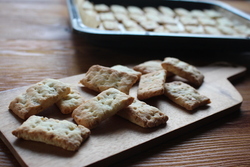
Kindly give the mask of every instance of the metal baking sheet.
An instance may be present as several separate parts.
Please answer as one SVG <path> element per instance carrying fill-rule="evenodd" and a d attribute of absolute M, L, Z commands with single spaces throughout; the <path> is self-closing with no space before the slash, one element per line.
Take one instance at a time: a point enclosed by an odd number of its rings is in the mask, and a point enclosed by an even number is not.
<path fill-rule="evenodd" d="M 84 25 L 80 16 L 78 8 L 74 0 L 67 0 L 68 10 L 70 15 L 70 19 L 73 31 L 77 33 L 75 34 L 84 38 L 91 44 L 105 47 L 120 48 L 143 48 L 148 47 L 152 48 L 174 50 L 178 49 L 199 50 L 211 50 L 234 51 L 250 51 L 250 35 L 242 36 L 221 35 L 199 34 L 177 33 L 163 33 L 144 31 L 146 32 L 119 31 L 101 30 L 103 29 L 92 28 Z M 203 10 L 206 9 L 214 9 L 226 15 L 231 19 L 233 19 L 243 23 L 249 27 L 250 27 L 250 16 L 247 14 L 237 9 L 222 2 L 212 1 L 196 1 L 174 0 L 139 0 L 135 1 L 131 0 L 123 0 L 119 1 L 111 0 L 102 1 L 98 0 L 92 0 L 91 2 L 95 4 L 99 4 L 104 3 L 109 6 L 113 4 L 121 5 L 125 7 L 130 6 L 137 6 L 141 8 L 148 6 L 155 7 L 161 6 L 165 6 L 169 7 L 173 9 L 178 8 L 184 8 L 188 10 L 197 9 Z"/>

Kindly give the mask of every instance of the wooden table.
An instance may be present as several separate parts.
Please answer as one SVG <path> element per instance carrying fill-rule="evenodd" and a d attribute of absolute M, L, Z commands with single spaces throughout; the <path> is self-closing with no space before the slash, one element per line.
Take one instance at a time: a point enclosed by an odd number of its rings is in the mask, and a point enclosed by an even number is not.
<path fill-rule="evenodd" d="M 68 14 L 65 0 L 45 0 L 35 1 L 31 0 L 11 1 L 0 1 L 0 91 L 3 91 L 35 83 L 45 78 L 62 78 L 86 72 L 89 67 L 94 64 L 100 64 L 106 66 L 111 66 L 117 64 L 122 64 L 127 65 L 140 63 L 144 61 L 157 58 L 162 59 L 168 55 L 180 57 L 185 60 L 197 63 L 208 64 L 215 61 L 225 61 L 239 64 L 250 68 L 250 53 L 215 52 L 211 53 L 193 52 L 178 52 L 166 53 L 166 51 L 154 51 L 115 49 L 102 48 L 90 45 L 85 40 L 78 37 L 71 32 Z M 244 100 L 240 110 L 220 119 L 205 125 L 171 140 L 160 144 L 141 153 L 115 164 L 115 166 L 224 166 L 250 166 L 250 75 L 249 69 L 246 76 L 233 82 L 236 88 L 241 94 Z M 19 166 L 17 161 L 9 150 L 1 140 L 0 142 L 0 166 Z M 250 13 L 250 1 L 223 1 L 248 13 Z"/>

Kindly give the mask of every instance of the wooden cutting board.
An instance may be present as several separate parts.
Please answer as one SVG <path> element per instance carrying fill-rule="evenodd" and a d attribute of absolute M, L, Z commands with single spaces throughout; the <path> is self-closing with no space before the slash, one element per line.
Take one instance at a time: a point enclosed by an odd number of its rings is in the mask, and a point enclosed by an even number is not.
<path fill-rule="evenodd" d="M 224 115 L 239 109 L 243 100 L 241 96 L 228 79 L 233 79 L 242 76 L 247 69 L 241 66 L 215 65 L 198 67 L 202 71 L 205 76 L 204 84 L 197 90 L 202 94 L 207 96 L 211 99 L 212 103 L 204 107 L 199 108 L 194 111 L 188 111 L 176 105 L 167 99 L 164 95 L 152 98 L 146 101 L 149 104 L 158 107 L 162 112 L 166 113 L 169 117 L 167 124 L 156 128 L 149 129 L 145 129 L 133 124 L 118 116 L 114 116 L 103 123 L 92 131 L 90 138 L 85 141 L 77 152 L 70 152 L 57 147 L 52 146 L 41 143 L 18 139 L 10 133 L 24 121 L 14 115 L 8 108 L 9 103 L 18 95 L 25 91 L 28 87 L 23 87 L 1 92 L 0 93 L 1 100 L 0 103 L 1 132 L 0 134 L 2 139 L 14 155 L 22 166 L 38 167 L 57 166 L 57 167 L 64 166 L 86 166 L 91 165 L 95 166 L 102 165 L 100 166 L 108 165 L 146 149 L 181 134 L 185 133 L 192 128 L 196 128 L 201 125 L 218 118 Z M 74 120 L 68 115 L 62 115 L 56 106 L 52 106 L 38 115 L 60 119 Z M 62 79 L 60 80 L 77 85 L 84 74 L 74 76 Z M 78 85 L 83 96 L 87 99 L 98 94 Z M 134 86 L 130 92 L 132 96 L 136 95 L 137 86 Z M 177 77 L 176 79 L 181 79 Z"/>

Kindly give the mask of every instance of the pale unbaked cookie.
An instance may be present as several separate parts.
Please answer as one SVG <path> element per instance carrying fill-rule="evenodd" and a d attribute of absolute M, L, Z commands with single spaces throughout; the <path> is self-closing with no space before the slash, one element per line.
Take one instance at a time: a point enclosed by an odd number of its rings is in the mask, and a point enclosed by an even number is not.
<path fill-rule="evenodd" d="M 204 32 L 203 28 L 198 26 L 186 25 L 185 28 L 186 32 L 194 34 L 204 34 Z"/>
<path fill-rule="evenodd" d="M 222 34 L 220 30 L 216 27 L 208 26 L 204 26 L 204 29 L 205 33 L 213 35 L 221 35 Z"/>
<path fill-rule="evenodd" d="M 148 20 L 146 21 L 140 23 L 140 24 L 142 27 L 143 28 L 147 31 L 152 31 L 158 27 L 159 27 L 159 23 L 158 25 L 157 22 L 152 20 Z"/>
<path fill-rule="evenodd" d="M 206 15 L 202 10 L 194 9 L 190 11 L 190 15 L 193 17 L 198 18 L 202 18 L 206 17 Z"/>
<path fill-rule="evenodd" d="M 201 25 L 206 26 L 216 26 L 216 21 L 214 19 L 207 17 L 201 17 L 203 18 L 198 18 L 198 21 Z"/>
<path fill-rule="evenodd" d="M 93 10 L 94 8 L 94 4 L 88 1 L 84 1 L 82 4 L 81 8 L 85 10 Z"/>
<path fill-rule="evenodd" d="M 165 6 L 159 6 L 158 9 L 161 13 L 165 14 L 170 17 L 174 17 L 175 16 L 175 12 L 170 8 Z"/>
<path fill-rule="evenodd" d="M 157 8 L 149 6 L 145 7 L 143 7 L 143 11 L 146 13 L 157 14 L 159 14 L 159 10 L 158 12 Z"/>
<path fill-rule="evenodd" d="M 94 5 L 94 10 L 99 13 L 102 12 L 109 12 L 110 11 L 109 6 L 108 6 L 105 4 L 98 4 Z"/>
<path fill-rule="evenodd" d="M 196 89 L 187 84 L 180 81 L 172 81 L 174 82 L 166 83 L 165 86 L 165 92 L 164 94 L 171 100 L 177 104 L 183 107 L 188 110 L 192 110 L 200 106 L 202 106 L 211 103 L 210 99 L 209 98 L 205 96 L 200 94 Z"/>
<path fill-rule="evenodd" d="M 124 21 L 122 20 L 129 20 L 129 18 L 127 14 L 121 13 L 115 13 L 114 16 L 119 23 L 120 21 L 120 23 Z"/>
<path fill-rule="evenodd" d="M 136 14 L 143 15 L 144 13 L 142 9 L 136 6 L 129 6 L 127 7 L 128 13 L 132 14 Z"/>
<path fill-rule="evenodd" d="M 120 110 L 126 107 L 132 103 L 134 99 L 133 97 L 126 94 L 114 88 L 110 88 L 110 89 L 104 91 L 99 94 L 91 99 L 86 101 L 73 111 L 72 116 L 77 124 L 83 125 L 84 126 L 90 129 L 92 129 L 99 125 L 101 122 L 114 115 Z"/>
<path fill-rule="evenodd" d="M 166 57 L 162 63 L 162 67 L 166 70 L 171 72 L 181 77 L 186 79 L 191 83 L 197 86 L 199 86 L 203 83 L 204 77 L 204 75 L 195 67 L 187 63 L 176 58 L 170 57 Z"/>
<path fill-rule="evenodd" d="M 145 15 L 135 14 L 136 13 L 131 13 L 130 15 L 129 13 L 129 18 L 132 20 L 137 21 L 135 22 L 139 23 L 147 21 L 147 17 L 146 19 Z"/>
<path fill-rule="evenodd" d="M 99 16 L 100 20 L 103 21 L 115 21 L 116 20 L 113 13 L 109 12 L 105 13 L 100 13 Z"/>
<path fill-rule="evenodd" d="M 181 28 L 177 25 L 176 25 L 172 24 L 174 25 L 168 24 L 164 25 L 164 26 L 169 32 L 174 33 L 183 33 L 184 31 L 185 30 Z"/>
<path fill-rule="evenodd" d="M 122 13 L 127 14 L 127 10 L 124 6 L 120 5 L 119 5 L 113 4 L 115 5 L 111 5 L 110 8 L 113 13 Z"/>
<path fill-rule="evenodd" d="M 119 71 L 111 68 L 98 65 L 94 65 L 92 66 L 91 66 L 83 78 L 80 82 L 81 83 L 90 89 L 99 92 L 103 91 L 109 88 L 115 88 L 127 94 L 129 94 L 129 92 L 131 88 L 136 81 L 137 81 L 138 77 L 134 75 L 128 74 L 129 73 Z"/>
<path fill-rule="evenodd" d="M 136 124 L 144 128 L 150 128 L 158 126 L 166 123 L 168 119 L 168 116 L 163 113 L 157 108 L 139 100 L 135 99 L 133 103 L 127 107 L 117 112 L 117 116 L 118 115 L 130 121 L 131 122 Z"/>
<path fill-rule="evenodd" d="M 181 16 L 179 19 L 182 24 L 187 25 L 193 25 L 198 26 L 198 24 L 199 24 L 197 19 L 189 16 Z"/>
<path fill-rule="evenodd" d="M 84 98 L 82 97 L 80 93 L 77 89 L 76 86 L 71 86 L 70 89 L 71 89 L 70 93 L 62 98 L 58 101 L 57 100 L 56 104 L 60 110 L 63 114 L 68 114 L 72 113 L 74 109 L 78 107 L 78 106 L 84 102 Z"/>
<path fill-rule="evenodd" d="M 32 115 L 34 115 L 40 112 L 49 107 L 55 103 L 60 99 L 70 93 L 70 86 L 57 80 L 53 79 L 46 79 L 33 85 L 26 90 L 26 92 L 18 96 L 10 103 L 9 108 L 10 109 L 18 116 L 23 119 L 26 119 Z"/>
<path fill-rule="evenodd" d="M 78 150 L 82 142 L 86 140 L 89 136 L 90 134 L 90 130 L 81 125 L 77 125 L 71 122 L 64 120 L 60 120 L 38 116 L 31 116 L 19 127 L 12 132 L 12 134 L 19 138 L 40 142 L 52 145 L 57 146 L 70 151 L 74 151 Z"/>
<path fill-rule="evenodd" d="M 160 95 L 164 94 L 164 84 L 166 80 L 166 71 L 164 70 L 158 70 L 160 71 L 153 72 L 146 74 L 142 75 L 140 79 L 138 88 L 137 93 L 137 98 L 140 100 L 148 99 L 149 98 Z"/>
<path fill-rule="evenodd" d="M 188 9 L 180 8 L 175 8 L 174 11 L 178 16 L 189 16 L 190 15 L 190 11 L 186 10 Z"/>
<path fill-rule="evenodd" d="M 109 30 L 118 31 L 119 30 L 119 26 L 117 22 L 115 21 L 109 21 L 107 20 L 102 22 L 103 27 L 105 30 Z"/>

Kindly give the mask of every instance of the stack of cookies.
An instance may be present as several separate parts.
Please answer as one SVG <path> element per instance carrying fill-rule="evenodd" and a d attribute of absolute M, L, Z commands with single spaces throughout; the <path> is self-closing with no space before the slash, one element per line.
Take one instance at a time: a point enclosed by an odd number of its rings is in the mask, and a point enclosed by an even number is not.
<path fill-rule="evenodd" d="M 186 110 L 193 110 L 199 107 L 210 103 L 210 99 L 203 95 L 201 95 L 195 87 L 200 87 L 204 81 L 204 75 L 195 67 L 185 62 L 173 57 L 166 57 L 163 61 L 159 60 L 151 60 L 137 65 L 131 68 L 121 65 L 117 65 L 110 67 L 95 65 L 91 66 L 87 72 L 79 82 L 83 86 L 98 93 L 97 95 L 89 99 L 84 99 L 81 94 L 86 92 L 79 92 L 85 89 L 77 89 L 76 84 L 71 85 L 54 79 L 46 79 L 31 86 L 22 94 L 18 96 L 10 103 L 9 108 L 15 115 L 24 120 L 23 124 L 12 132 L 16 137 L 45 143 L 57 146 L 70 151 L 74 151 L 78 150 L 82 142 L 86 140 L 90 135 L 90 130 L 102 125 L 103 121 L 115 115 L 117 115 L 143 128 L 153 128 L 165 124 L 168 120 L 168 116 L 157 107 L 147 104 L 144 100 L 158 96 L 165 96 Z M 75 122 L 60 120 L 36 115 L 54 104 L 57 105 L 62 114 L 70 114 Z M 182 78 L 187 82 L 177 81 L 170 81 L 168 78 L 176 75 Z M 137 92 L 135 96 L 130 95 L 131 88 L 137 84 Z"/>
<path fill-rule="evenodd" d="M 123 6 L 115 4 L 111 5 L 101 4 L 95 4 L 92 2 L 86 0 L 82 1 L 82 0 L 77 3 L 79 12 L 82 19 L 83 24 L 90 27 L 105 30 L 128 32 L 130 31 L 137 32 L 146 32 L 144 31 L 163 33 L 177 33 L 200 34 L 221 35 L 242 36 L 246 36 L 250 35 L 249 23 L 245 23 L 236 19 L 229 18 L 229 16 L 217 10 L 213 9 L 198 9 L 188 10 L 184 8 L 171 8 L 167 6 L 161 6 L 155 7 L 147 6 L 143 7 L 133 6 Z"/>

